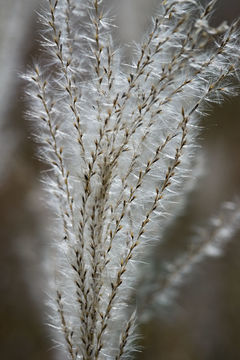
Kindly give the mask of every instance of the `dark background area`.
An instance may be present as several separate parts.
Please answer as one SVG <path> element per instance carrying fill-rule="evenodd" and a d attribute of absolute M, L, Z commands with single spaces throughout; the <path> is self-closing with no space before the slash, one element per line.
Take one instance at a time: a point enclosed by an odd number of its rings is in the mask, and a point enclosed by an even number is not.
<path fill-rule="evenodd" d="M 23 118 L 26 110 L 24 98 L 24 85 L 18 78 L 17 74 L 25 69 L 38 54 L 38 24 L 36 14 L 32 8 L 28 26 L 19 57 L 18 63 L 13 69 L 11 89 L 3 117 L 0 121 L 4 124 L 0 140 L 7 136 L 15 146 L 13 152 L 7 162 L 0 184 L 0 271 L 1 275 L 0 290 L 0 360 L 53 360 L 55 353 L 52 349 L 51 335 L 46 324 L 46 310 L 44 306 L 46 274 L 44 269 L 45 245 L 48 240 L 47 233 L 48 214 L 43 201 L 40 179 L 44 166 L 37 159 L 36 145 L 32 140 L 30 123 Z M 173 304 L 157 314 L 153 320 L 141 326 L 140 330 L 142 335 L 141 345 L 144 349 L 135 356 L 139 360 L 239 360 L 240 318 L 240 235 L 239 232 L 226 247 L 223 256 L 215 259 L 209 258 L 200 263 L 180 289 Z M 222 202 L 231 199 L 235 194 L 240 196 L 240 98 L 228 99 L 224 105 L 215 107 L 207 118 L 202 121 L 203 129 L 200 139 L 200 143 L 206 155 L 206 173 L 199 181 L 197 188 L 190 196 L 185 210 L 169 233 L 169 238 L 166 246 L 177 248 L 193 225 L 203 222 L 216 212 Z M 240 2 L 236 0 L 220 0 L 213 23 L 217 24 L 225 19 L 230 21 L 240 15 Z M 4 0 L 0 0 L 0 6 L 8 6 Z M 160 262 L 163 250 L 158 248 Z M 3 151 L 0 160 L 6 155 Z M 0 86 L 2 94 L 6 91 Z"/>

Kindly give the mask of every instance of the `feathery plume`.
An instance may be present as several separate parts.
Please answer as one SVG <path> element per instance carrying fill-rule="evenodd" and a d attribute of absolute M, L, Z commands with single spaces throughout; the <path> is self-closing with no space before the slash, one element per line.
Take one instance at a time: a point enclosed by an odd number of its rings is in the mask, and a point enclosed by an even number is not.
<path fill-rule="evenodd" d="M 156 280 L 148 286 L 148 288 L 141 291 L 145 295 L 141 297 L 139 308 L 146 309 L 146 311 L 141 313 L 141 321 L 145 321 L 151 314 L 151 310 L 155 309 L 161 304 L 170 304 L 172 299 L 176 293 L 176 289 L 184 282 L 189 275 L 193 273 L 195 267 L 207 257 L 220 257 L 223 253 L 224 247 L 233 237 L 239 230 L 240 226 L 240 208 L 239 199 L 234 199 L 236 200 L 226 202 L 222 204 L 221 208 L 217 214 L 209 220 L 207 226 L 197 228 L 193 237 L 190 242 L 190 245 L 188 250 L 177 256 L 175 262 L 167 263 L 165 265 L 165 274 L 159 274 L 157 282 Z"/>
<path fill-rule="evenodd" d="M 42 17 L 46 30 L 43 36 L 43 46 L 46 56 L 41 66 L 36 65 L 26 78 L 30 81 L 28 93 L 32 105 L 30 116 L 36 122 L 36 138 L 41 144 L 40 157 L 49 164 L 49 174 L 45 179 L 45 186 L 49 194 L 49 201 L 57 218 L 54 232 L 55 262 L 55 298 L 56 326 L 62 335 L 62 342 L 69 359 L 124 359 L 129 355 L 135 322 L 135 306 L 128 306 L 132 290 L 138 279 L 138 260 L 143 259 L 151 244 L 159 240 L 163 231 L 177 213 L 185 197 L 193 163 L 198 133 L 198 122 L 209 103 L 220 103 L 223 98 L 234 94 L 236 86 L 234 81 L 239 75 L 239 59 L 240 52 L 236 22 L 229 26 L 223 25 L 216 29 L 209 26 L 208 22 L 215 0 L 203 8 L 194 0 L 168 0 L 161 1 L 149 27 L 140 44 L 133 44 L 134 55 L 131 64 L 122 63 L 122 50 L 115 45 L 113 12 L 104 1 L 96 0 L 77 1 L 71 0 L 47 0 L 48 5 Z"/>

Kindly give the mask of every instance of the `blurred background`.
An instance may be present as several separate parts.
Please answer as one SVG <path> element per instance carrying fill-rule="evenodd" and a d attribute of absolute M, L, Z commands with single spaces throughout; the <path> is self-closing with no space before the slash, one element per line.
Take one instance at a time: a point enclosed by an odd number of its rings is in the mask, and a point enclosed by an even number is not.
<path fill-rule="evenodd" d="M 24 119 L 26 108 L 24 97 L 24 85 L 19 77 L 39 54 L 39 24 L 36 11 L 41 7 L 41 1 L 27 0 L 0 0 L 0 204 L 0 271 L 1 275 L 0 290 L 0 360 L 53 360 L 56 356 L 46 322 L 45 295 L 46 271 L 44 267 L 45 245 L 48 241 L 48 212 L 44 204 L 40 180 L 44 165 L 37 160 L 37 151 L 31 135 L 31 123 Z M 240 232 L 226 246 L 223 256 L 219 258 L 209 258 L 200 263 L 179 290 L 173 304 L 157 313 L 154 319 L 141 326 L 140 331 L 142 335 L 140 342 L 142 349 L 136 356 L 136 360 L 235 360 L 239 360 L 240 317 Z M 193 227 L 203 223 L 217 211 L 223 201 L 231 200 L 235 194 L 240 196 L 240 98 L 229 99 L 223 106 L 214 108 L 209 116 L 202 121 L 203 129 L 199 140 L 205 155 L 205 172 L 198 182 L 197 187 L 189 197 L 186 208 L 167 235 L 169 239 L 156 251 L 159 262 L 165 255 L 178 251 Z M 240 0 L 219 0 L 213 22 L 216 26 L 224 20 L 231 21 L 240 15 Z M 151 13 L 154 0 L 133 0 L 136 4 L 141 3 L 143 14 L 147 10 Z M 141 24 L 140 14 L 131 30 L 133 35 Z"/>

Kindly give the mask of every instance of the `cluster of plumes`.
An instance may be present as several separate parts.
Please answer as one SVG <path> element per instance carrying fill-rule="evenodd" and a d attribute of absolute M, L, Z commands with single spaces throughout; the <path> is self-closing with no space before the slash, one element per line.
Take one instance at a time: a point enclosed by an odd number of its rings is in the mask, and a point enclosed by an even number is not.
<path fill-rule="evenodd" d="M 135 319 L 136 310 L 131 300 L 132 290 L 138 279 L 138 261 L 143 259 L 150 245 L 160 239 L 163 230 L 176 213 L 187 191 L 195 151 L 199 117 L 208 102 L 220 102 L 224 95 L 231 95 L 234 90 L 234 80 L 238 74 L 240 49 L 237 43 L 237 24 L 212 29 L 207 22 L 215 1 L 203 8 L 193 0 L 175 0 L 161 1 L 147 33 L 143 35 L 141 44 L 133 44 L 134 54 L 131 64 L 122 64 L 121 49 L 114 46 L 113 31 L 114 23 L 111 19 L 109 5 L 99 0 L 76 1 L 72 0 L 49 0 L 43 19 L 45 24 L 44 43 L 48 64 L 36 65 L 27 77 L 31 82 L 28 93 L 31 98 L 32 107 L 30 117 L 35 119 L 37 140 L 41 143 L 40 155 L 49 165 L 49 174 L 45 179 L 49 199 L 57 218 L 53 237 L 55 254 L 54 269 L 56 327 L 64 338 L 59 342 L 64 345 L 69 359 L 123 359 L 129 356 L 133 346 Z"/>

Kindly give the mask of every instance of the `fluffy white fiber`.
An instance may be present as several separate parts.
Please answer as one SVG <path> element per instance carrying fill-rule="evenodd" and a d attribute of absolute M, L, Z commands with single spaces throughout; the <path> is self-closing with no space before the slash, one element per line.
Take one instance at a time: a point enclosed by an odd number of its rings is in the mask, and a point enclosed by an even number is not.
<path fill-rule="evenodd" d="M 198 133 L 198 120 L 210 102 L 218 102 L 235 92 L 234 80 L 239 76 L 240 49 L 236 24 L 213 29 L 208 22 L 215 0 L 203 9 L 197 1 L 161 1 L 147 31 L 139 44 L 131 44 L 134 54 L 131 62 L 126 64 L 122 49 L 115 44 L 116 30 L 114 20 L 114 8 L 109 9 L 107 1 L 49 0 L 41 18 L 46 26 L 43 35 L 43 58 L 26 77 L 30 82 L 28 94 L 31 98 L 30 116 L 36 123 L 36 138 L 41 144 L 40 155 L 49 165 L 49 174 L 44 180 L 50 203 L 56 215 L 53 241 L 56 253 L 54 274 L 56 291 L 54 295 L 57 327 L 64 338 L 61 342 L 69 359 L 123 359 L 129 356 L 134 347 L 132 341 L 134 337 L 135 309 L 128 305 L 132 291 L 138 279 L 138 261 L 143 260 L 151 244 L 159 240 L 163 231 L 180 208 L 191 180 Z"/>

